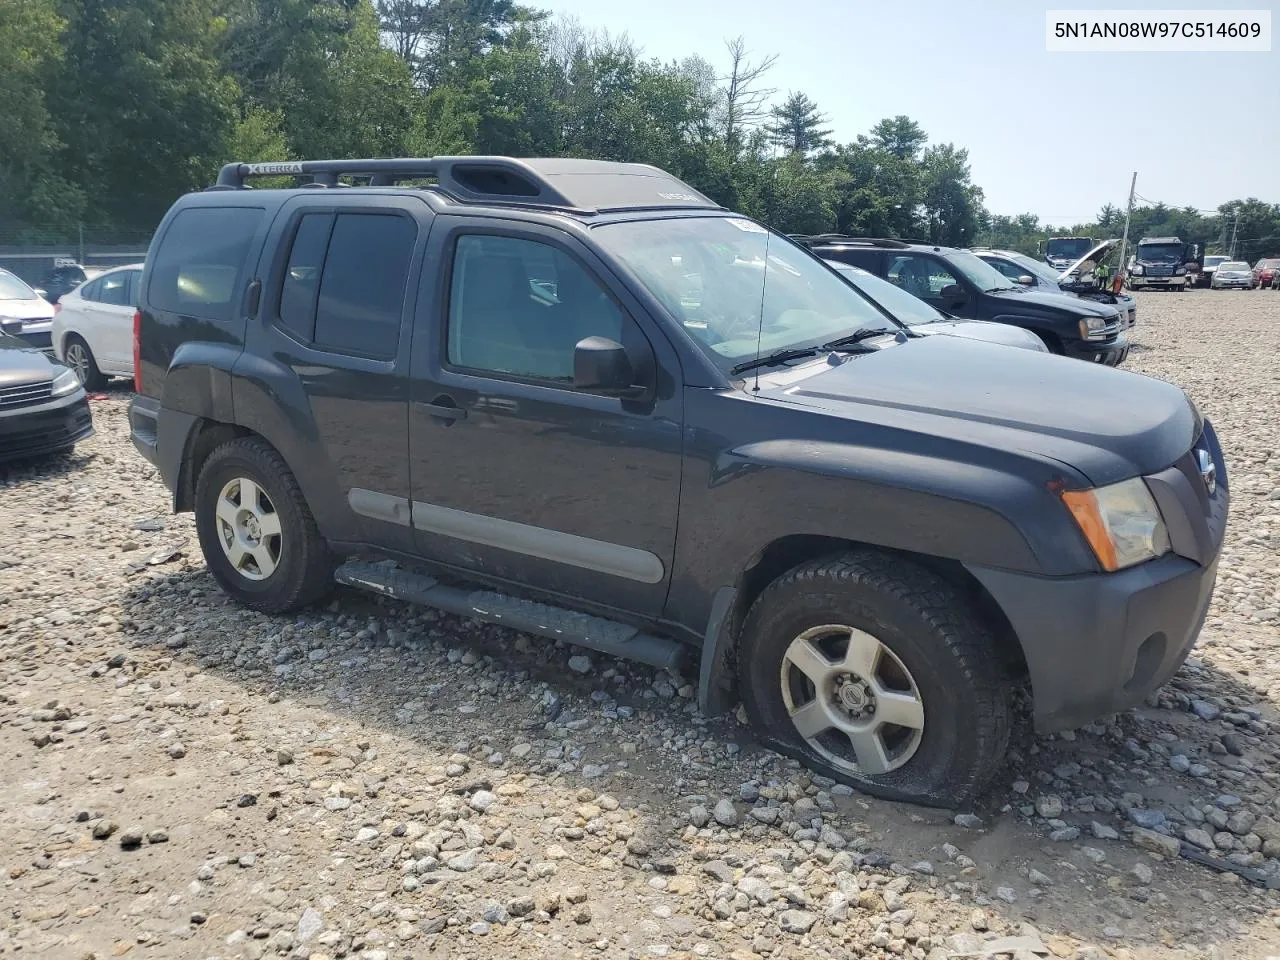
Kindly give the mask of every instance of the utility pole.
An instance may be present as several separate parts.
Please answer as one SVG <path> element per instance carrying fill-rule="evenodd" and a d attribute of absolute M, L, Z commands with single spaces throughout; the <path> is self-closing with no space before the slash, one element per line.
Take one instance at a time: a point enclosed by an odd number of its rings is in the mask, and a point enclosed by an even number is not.
<path fill-rule="evenodd" d="M 1231 240 L 1229 250 L 1229 256 L 1231 260 L 1235 260 L 1236 254 L 1236 246 L 1238 231 L 1239 208 L 1235 208 L 1234 215 Z"/>
<path fill-rule="evenodd" d="M 1135 170 L 1132 176 L 1127 206 L 1124 231 L 1120 251 L 1120 257 L 1117 267 L 1117 276 L 1123 276 L 1122 272 L 1127 269 L 1126 252 L 1132 211 L 1134 206 L 1137 174 Z"/>

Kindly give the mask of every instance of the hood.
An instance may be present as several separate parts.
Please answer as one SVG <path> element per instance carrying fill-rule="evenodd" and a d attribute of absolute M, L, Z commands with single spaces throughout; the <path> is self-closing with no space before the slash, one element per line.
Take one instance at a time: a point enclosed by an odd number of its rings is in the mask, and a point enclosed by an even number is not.
<path fill-rule="evenodd" d="M 0 299 L 0 320 L 37 320 L 44 321 L 51 320 L 55 313 L 53 305 L 41 298 L 20 300 L 6 299 Z"/>
<path fill-rule="evenodd" d="M 1018 287 L 1011 290 L 995 291 L 989 295 L 1012 301 L 1024 306 L 1039 307 L 1046 311 L 1065 312 L 1075 317 L 1096 316 L 1103 317 L 1109 320 L 1115 319 L 1117 312 L 1114 307 L 1080 298 L 1067 293 L 1041 292 L 1027 288 Z"/>
<path fill-rule="evenodd" d="M 791 370 L 789 376 L 763 379 L 760 396 L 846 418 L 965 444 L 1018 453 L 1071 466 L 1097 487 L 1166 468 L 1189 450 L 1199 429 L 1199 416 L 1184 392 L 1167 382 L 1045 353 L 1015 353 L 994 344 L 959 337 L 933 336 L 911 340 L 892 348 L 856 356 L 836 367 L 818 361 Z"/>
<path fill-rule="evenodd" d="M 953 320 L 914 325 L 910 328 L 912 332 L 925 335 L 944 335 L 979 340 L 986 342 L 1036 351 L 1042 351 L 1046 349 L 1040 339 L 1030 332 L 1011 325 L 984 321 Z"/>
<path fill-rule="evenodd" d="M 1119 243 L 1119 240 L 1105 240 L 1096 245 L 1085 254 L 1065 268 L 1059 275 L 1059 282 L 1066 281 L 1071 275 L 1077 272 L 1083 263 L 1089 260 L 1097 260 Z"/>
<path fill-rule="evenodd" d="M 63 369 L 62 365 L 50 359 L 40 350 L 17 338 L 0 334 L 0 387 L 51 380 L 55 374 Z"/>

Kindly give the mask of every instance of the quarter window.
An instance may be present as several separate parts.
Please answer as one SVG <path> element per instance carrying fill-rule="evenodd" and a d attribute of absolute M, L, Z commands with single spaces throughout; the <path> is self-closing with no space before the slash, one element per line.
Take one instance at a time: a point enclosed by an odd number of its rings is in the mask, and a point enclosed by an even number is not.
<path fill-rule="evenodd" d="M 575 260 L 556 247 L 536 241 L 510 237 L 467 235 L 458 238 L 454 255 L 449 310 L 447 354 L 450 364 L 524 378 L 568 382 L 572 380 L 574 346 L 585 337 L 598 336 L 622 342 L 623 312 L 591 274 Z"/>
<path fill-rule="evenodd" d="M 149 304 L 157 310 L 218 321 L 231 319 L 238 277 L 244 265 L 254 235 L 263 217 L 263 209 L 254 207 L 192 207 L 178 213 L 166 230 L 156 255 L 148 290 Z"/>
<path fill-rule="evenodd" d="M 127 306 L 130 302 L 130 296 L 129 271 L 109 274 L 96 281 L 97 290 L 93 299 L 105 304 L 112 305 Z"/>
<path fill-rule="evenodd" d="M 316 304 L 319 290 L 320 276 L 334 220 L 333 214 L 308 214 L 299 219 L 282 285 L 278 313 L 280 325 L 306 342 L 314 337 Z"/>

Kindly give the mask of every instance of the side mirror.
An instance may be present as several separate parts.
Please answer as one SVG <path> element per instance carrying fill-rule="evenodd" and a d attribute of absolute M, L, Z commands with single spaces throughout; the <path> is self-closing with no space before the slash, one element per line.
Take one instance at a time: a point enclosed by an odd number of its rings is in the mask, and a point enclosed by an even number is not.
<path fill-rule="evenodd" d="M 576 389 L 613 396 L 628 397 L 636 396 L 644 392 L 644 388 L 634 385 L 635 373 L 631 359 L 622 345 L 608 338 L 592 336 L 577 342 L 574 351 L 574 373 L 573 384 Z"/>
<path fill-rule="evenodd" d="M 1015 282 L 1021 285 L 1028 286 L 1034 286 L 1036 282 L 1034 277 L 1030 275 L 1022 275 L 1017 278 Z"/>
<path fill-rule="evenodd" d="M 942 287 L 938 295 L 940 299 L 950 304 L 957 304 L 962 303 L 966 298 L 966 294 L 962 286 L 952 283 Z"/>

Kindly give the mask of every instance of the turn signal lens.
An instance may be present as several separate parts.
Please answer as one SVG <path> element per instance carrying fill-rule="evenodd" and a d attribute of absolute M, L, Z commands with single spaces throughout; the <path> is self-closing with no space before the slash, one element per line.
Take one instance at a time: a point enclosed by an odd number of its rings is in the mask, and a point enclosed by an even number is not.
<path fill-rule="evenodd" d="M 1061 496 L 1081 532 L 1092 548 L 1101 566 L 1108 571 L 1119 570 L 1163 555 L 1171 549 L 1167 529 L 1153 497 L 1141 477 L 1092 490 L 1063 492 Z"/>

